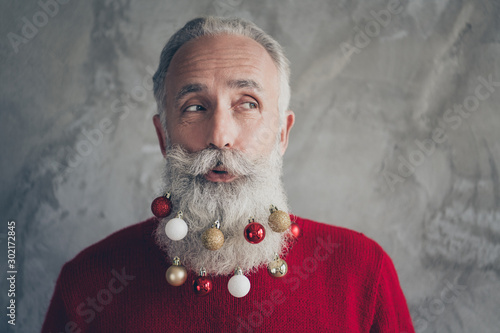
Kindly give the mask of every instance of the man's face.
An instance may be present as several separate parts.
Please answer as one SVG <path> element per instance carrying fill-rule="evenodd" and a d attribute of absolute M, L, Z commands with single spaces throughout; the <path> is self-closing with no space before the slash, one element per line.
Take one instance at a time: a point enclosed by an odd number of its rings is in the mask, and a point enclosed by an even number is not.
<path fill-rule="evenodd" d="M 252 39 L 242 36 L 221 35 L 214 37 L 204 37 L 188 42 L 177 51 L 173 58 L 166 76 L 166 112 L 167 128 L 170 144 L 178 144 L 189 152 L 195 152 L 208 148 L 232 149 L 239 150 L 250 158 L 269 156 L 275 145 L 278 132 L 281 155 L 285 151 L 288 140 L 288 134 L 294 120 L 293 112 L 289 111 L 285 114 L 284 125 L 280 129 L 278 108 L 279 86 L 279 77 L 277 67 L 265 49 Z M 224 166 L 218 166 L 205 175 L 206 179 L 213 182 L 230 182 L 237 177 L 224 170 Z M 154 120 L 163 154 L 165 154 L 165 134 L 157 116 Z"/>

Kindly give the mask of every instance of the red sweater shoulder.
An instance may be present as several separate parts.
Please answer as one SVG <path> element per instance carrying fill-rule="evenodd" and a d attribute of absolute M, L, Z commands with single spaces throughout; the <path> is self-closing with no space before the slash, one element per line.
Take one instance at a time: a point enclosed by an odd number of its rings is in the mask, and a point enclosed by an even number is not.
<path fill-rule="evenodd" d="M 350 310 L 344 314 L 348 321 L 365 322 L 365 327 L 370 327 L 373 332 L 414 332 L 408 308 L 392 260 L 379 244 L 361 233 L 341 227 L 316 222 L 298 217 L 293 217 L 295 221 L 302 228 L 304 237 L 298 242 L 306 244 L 306 248 L 325 249 L 324 253 L 331 253 L 328 258 L 329 274 L 324 272 L 325 276 L 335 279 L 329 282 L 346 286 L 344 297 L 346 301 L 344 305 Z M 364 299 L 364 308 L 355 307 L 349 308 L 349 304 L 356 304 L 356 300 Z M 361 313 L 360 317 L 351 317 L 352 313 Z M 318 257 L 315 253 L 313 257 Z"/>
<path fill-rule="evenodd" d="M 306 219 L 292 215 L 292 220 L 301 227 L 304 236 L 301 241 L 312 247 L 320 245 L 330 250 L 335 249 L 335 258 L 340 258 L 345 263 L 354 263 L 357 267 L 359 263 L 365 263 L 365 268 L 369 267 L 376 271 L 379 270 L 383 260 L 389 257 L 382 247 L 376 242 L 370 238 L 359 232 L 346 228 L 318 222 L 312 220 Z"/>
<path fill-rule="evenodd" d="M 155 218 L 150 218 L 146 220 L 121 229 L 111 234 L 103 239 L 84 249 L 64 265 L 80 265 L 86 262 L 97 260 L 118 260 L 122 257 L 127 260 L 131 259 L 127 256 L 133 253 L 138 254 L 150 249 L 152 244 L 150 240 L 152 239 L 154 230 L 158 222 Z"/>

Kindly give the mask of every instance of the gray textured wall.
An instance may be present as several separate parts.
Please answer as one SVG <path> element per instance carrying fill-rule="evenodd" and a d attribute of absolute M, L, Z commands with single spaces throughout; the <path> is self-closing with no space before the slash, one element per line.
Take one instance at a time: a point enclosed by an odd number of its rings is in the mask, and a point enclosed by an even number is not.
<path fill-rule="evenodd" d="M 165 40 L 189 19 L 200 14 L 238 15 L 253 20 L 283 44 L 292 63 L 292 107 L 297 117 L 285 163 L 285 181 L 293 214 L 359 230 L 380 243 L 394 260 L 418 332 L 497 332 L 500 325 L 500 190 L 498 170 L 500 163 L 500 93 L 500 5 L 498 0 L 470 1 L 424 0 L 406 1 L 378 24 L 373 13 L 387 12 L 392 1 L 300 0 L 259 1 L 239 0 L 167 1 L 70 1 L 44 13 L 36 1 L 1 1 L 1 75 L 1 187 L 0 196 L 2 253 L 6 253 L 7 220 L 16 220 L 17 278 L 17 332 L 38 332 L 62 264 L 86 247 L 116 230 L 150 217 L 149 205 L 157 192 L 162 161 L 151 120 L 155 110 L 150 78 Z M 2 277 L 0 298 L 3 310 L 7 304 L 6 279 Z M 2 309 L 0 332 L 8 325 Z M 6 255 L 2 254 L 0 270 L 6 272 Z"/>

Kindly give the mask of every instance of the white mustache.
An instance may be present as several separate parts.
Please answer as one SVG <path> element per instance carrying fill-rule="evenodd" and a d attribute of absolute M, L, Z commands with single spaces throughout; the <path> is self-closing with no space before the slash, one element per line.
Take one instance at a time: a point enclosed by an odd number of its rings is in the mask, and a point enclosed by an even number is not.
<path fill-rule="evenodd" d="M 204 175 L 216 167 L 221 166 L 229 173 L 236 176 L 252 176 L 255 172 L 255 163 L 248 158 L 240 151 L 232 149 L 207 148 L 197 152 L 190 153 L 178 145 L 174 145 L 167 151 L 167 161 L 171 164 L 172 168 L 177 170 L 183 173 L 194 177 Z"/>

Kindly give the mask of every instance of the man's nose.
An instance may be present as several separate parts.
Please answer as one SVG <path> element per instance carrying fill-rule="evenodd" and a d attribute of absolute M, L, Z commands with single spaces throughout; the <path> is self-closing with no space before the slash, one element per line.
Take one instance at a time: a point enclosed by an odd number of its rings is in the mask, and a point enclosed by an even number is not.
<path fill-rule="evenodd" d="M 237 134 L 237 125 L 233 117 L 233 112 L 231 109 L 227 109 L 222 106 L 217 106 L 213 111 L 212 117 L 209 122 L 207 137 L 207 146 L 214 146 L 221 149 L 226 148 L 233 148 Z"/>

